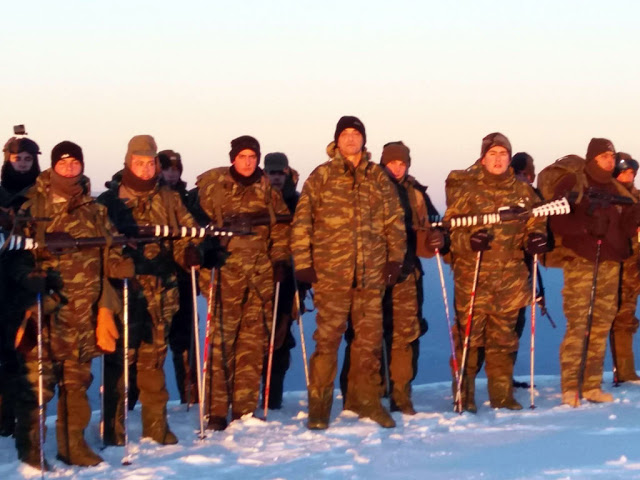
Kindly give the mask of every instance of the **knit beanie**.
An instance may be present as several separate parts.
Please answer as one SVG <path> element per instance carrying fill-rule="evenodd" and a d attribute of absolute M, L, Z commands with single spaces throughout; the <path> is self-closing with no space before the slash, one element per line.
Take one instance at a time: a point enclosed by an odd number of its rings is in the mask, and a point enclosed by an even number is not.
<path fill-rule="evenodd" d="M 51 152 L 51 167 L 54 168 L 57 163 L 61 160 L 67 158 L 73 158 L 77 160 L 84 166 L 83 152 L 80 146 L 70 141 L 63 141 L 54 146 Z"/>
<path fill-rule="evenodd" d="M 607 139 L 603 138 L 592 138 L 588 146 L 586 157 L 587 162 L 594 160 L 596 156 L 609 151 L 615 153 L 615 149 L 611 141 Z"/>
<path fill-rule="evenodd" d="M 512 150 L 511 145 L 507 137 L 497 131 L 488 135 L 483 138 L 481 148 L 481 154 L 480 158 L 484 158 L 487 152 L 492 148 L 498 146 L 504 147 L 508 152 L 510 157 Z"/>
<path fill-rule="evenodd" d="M 284 172 L 288 165 L 288 158 L 284 153 L 280 152 L 275 152 L 265 155 L 264 169 L 266 173 L 279 172 Z"/>
<path fill-rule="evenodd" d="M 230 162 L 233 163 L 238 154 L 242 151 L 246 149 L 252 150 L 256 154 L 257 158 L 259 164 L 261 156 L 259 142 L 253 137 L 248 135 L 244 135 L 231 140 L 231 149 L 229 153 L 230 158 Z"/>
<path fill-rule="evenodd" d="M 363 149 L 366 142 L 366 132 L 364 124 L 355 116 L 343 116 L 338 121 L 334 135 L 334 142 L 337 144 L 339 136 L 345 129 L 350 128 L 354 128 L 362 135 L 363 139 Z"/>
<path fill-rule="evenodd" d="M 131 166 L 131 161 L 132 155 L 138 155 L 143 156 L 156 157 L 157 153 L 157 146 L 154 138 L 150 135 L 136 135 L 129 141 L 125 158 L 125 165 L 129 167 Z"/>
<path fill-rule="evenodd" d="M 31 139 L 25 138 L 19 138 L 13 137 L 8 140 L 4 146 L 3 150 L 4 154 L 4 161 L 8 161 L 11 154 L 15 154 L 25 152 L 29 153 L 33 158 L 35 163 L 37 161 L 37 157 L 40 153 L 38 144 Z"/>
<path fill-rule="evenodd" d="M 181 161 L 181 155 L 173 150 L 164 150 L 159 152 L 158 152 L 157 156 L 162 170 L 166 170 L 172 167 L 176 167 L 181 174 L 183 171 L 183 165 Z"/>
<path fill-rule="evenodd" d="M 410 150 L 402 141 L 397 141 L 393 142 L 390 142 L 384 145 L 381 157 L 380 164 L 383 166 L 385 166 L 392 161 L 397 160 L 402 161 L 408 169 L 411 165 Z"/>

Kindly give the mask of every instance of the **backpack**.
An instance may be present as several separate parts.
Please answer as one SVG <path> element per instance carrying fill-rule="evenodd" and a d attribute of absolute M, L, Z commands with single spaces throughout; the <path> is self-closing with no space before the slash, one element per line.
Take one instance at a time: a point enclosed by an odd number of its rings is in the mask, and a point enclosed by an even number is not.
<path fill-rule="evenodd" d="M 577 204 L 581 200 L 584 190 L 587 184 L 587 179 L 584 170 L 586 162 L 581 156 L 571 154 L 563 157 L 546 167 L 539 173 L 537 186 L 542 195 L 544 200 L 549 201 L 554 199 L 555 190 L 560 180 L 567 175 L 572 174 L 576 176 L 576 182 L 571 191 L 578 193 Z"/>

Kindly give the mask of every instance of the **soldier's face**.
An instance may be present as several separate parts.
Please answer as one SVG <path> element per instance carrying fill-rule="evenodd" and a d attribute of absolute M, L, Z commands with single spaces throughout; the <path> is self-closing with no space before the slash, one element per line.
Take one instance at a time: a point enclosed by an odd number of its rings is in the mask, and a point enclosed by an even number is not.
<path fill-rule="evenodd" d="M 153 178 L 156 174 L 157 168 L 157 162 L 155 157 L 149 156 L 145 156 L 133 154 L 131 158 L 131 164 L 130 168 L 133 174 L 137 177 L 143 180 L 149 180 Z"/>
<path fill-rule="evenodd" d="M 267 174 L 269 178 L 271 185 L 278 190 L 282 191 L 286 180 L 286 173 L 282 171 L 273 171 Z"/>
<path fill-rule="evenodd" d="M 174 166 L 170 166 L 170 167 L 161 171 L 161 175 L 166 183 L 171 186 L 175 186 L 180 179 L 181 175 L 180 170 Z"/>
<path fill-rule="evenodd" d="M 18 153 L 9 155 L 9 161 L 11 165 L 15 171 L 21 173 L 25 173 L 29 171 L 32 167 L 34 161 L 33 157 L 30 153 L 26 152 L 22 152 Z"/>
<path fill-rule="evenodd" d="M 482 164 L 490 174 L 496 175 L 500 175 L 506 172 L 509 166 L 510 159 L 508 150 L 504 147 L 500 146 L 494 146 L 486 152 L 485 156 L 482 159 Z"/>
<path fill-rule="evenodd" d="M 345 128 L 340 134 L 338 138 L 338 143 L 337 145 L 340 152 L 343 156 L 349 156 L 356 155 L 362 151 L 363 143 L 363 137 L 358 130 L 351 128 Z"/>
<path fill-rule="evenodd" d="M 403 179 L 406 174 L 407 170 L 407 166 L 403 161 L 399 160 L 393 160 L 388 163 L 385 167 L 388 172 L 398 181 Z"/>
<path fill-rule="evenodd" d="M 60 160 L 56 163 L 54 167 L 54 171 L 58 174 L 63 177 L 70 178 L 78 176 L 82 172 L 83 166 L 81 162 L 73 157 L 67 157 Z"/>
<path fill-rule="evenodd" d="M 595 161 L 600 168 L 608 172 L 613 172 L 615 165 L 615 155 L 612 151 L 607 151 L 596 156 Z"/>
<path fill-rule="evenodd" d="M 629 169 L 622 171 L 616 178 L 619 182 L 628 184 L 634 182 L 636 174 L 633 169 L 629 168 Z"/>
<path fill-rule="evenodd" d="M 257 154 L 252 150 L 248 149 L 244 149 L 237 154 L 233 163 L 236 171 L 241 175 L 245 177 L 251 176 L 255 171 L 257 167 Z"/>

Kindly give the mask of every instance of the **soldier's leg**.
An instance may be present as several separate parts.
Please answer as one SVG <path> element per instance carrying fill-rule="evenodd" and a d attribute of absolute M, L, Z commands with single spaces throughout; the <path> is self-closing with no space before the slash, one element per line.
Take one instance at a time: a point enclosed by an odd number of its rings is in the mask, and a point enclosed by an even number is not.
<path fill-rule="evenodd" d="M 89 424 L 91 416 L 91 410 L 87 395 L 87 390 L 92 381 L 91 370 L 91 362 L 80 362 L 76 360 L 65 360 L 56 364 L 59 377 L 58 415 L 56 420 L 57 458 L 70 465 L 93 466 L 102 462 L 102 458 L 90 449 L 84 438 L 84 430 Z"/>
<path fill-rule="evenodd" d="M 518 348 L 518 337 L 516 331 L 516 323 L 518 319 L 518 309 L 504 313 L 488 315 L 485 336 L 485 354 L 486 360 L 485 371 L 487 376 L 489 397 L 492 408 L 505 408 L 513 410 L 518 410 L 523 408 L 513 397 L 513 370 L 515 353 Z"/>
<path fill-rule="evenodd" d="M 316 343 L 316 348 L 310 359 L 310 382 L 308 390 L 309 404 L 309 413 L 308 428 L 313 429 L 324 429 L 328 427 L 333 395 L 333 389 L 337 368 L 337 359 L 338 349 L 347 324 L 347 319 L 351 306 L 351 289 L 335 285 L 326 285 L 319 283 L 314 286 L 315 294 L 315 304 L 317 309 L 316 328 L 313 337 Z"/>
<path fill-rule="evenodd" d="M 411 398 L 411 381 L 414 376 L 413 365 L 414 352 L 411 344 L 420 337 L 420 324 L 418 316 L 417 293 L 417 285 L 415 276 L 411 275 L 402 282 L 395 285 L 392 290 L 392 298 L 393 302 L 392 317 L 393 330 L 390 354 L 390 374 L 392 386 L 391 399 L 391 411 L 401 411 L 406 414 L 415 414 Z"/>
<path fill-rule="evenodd" d="M 38 405 L 38 391 L 39 387 L 38 376 L 38 364 L 37 347 L 29 351 L 18 354 L 18 369 L 16 381 L 16 416 L 15 443 L 19 460 L 35 468 L 40 469 L 40 449 L 39 445 L 40 439 Z M 43 365 L 43 399 L 45 406 L 45 416 L 46 414 L 46 404 L 53 398 L 56 381 L 48 348 L 44 348 Z M 44 431 L 46 437 L 46 425 Z"/>
<path fill-rule="evenodd" d="M 351 354 L 351 363 L 348 380 L 354 399 L 358 406 L 358 412 L 360 416 L 370 418 L 386 428 L 394 427 L 395 423 L 381 403 L 380 377 L 382 337 L 382 305 L 383 289 L 363 289 L 357 288 L 352 290 L 353 299 L 351 315 L 354 331 Z"/>
<path fill-rule="evenodd" d="M 179 310 L 172 317 L 169 335 L 169 341 L 176 378 L 176 383 L 180 397 L 181 403 L 198 403 L 195 369 L 193 362 L 191 352 L 191 342 L 193 318 L 192 296 L 190 280 L 187 277 L 187 281 L 179 276 L 178 286 L 179 296 Z"/>
<path fill-rule="evenodd" d="M 349 317 L 347 328 L 344 336 L 345 342 L 345 346 L 342 366 L 339 379 L 340 387 L 343 398 L 343 409 L 354 411 L 357 410 L 357 406 L 353 402 L 349 402 L 348 397 L 348 392 L 349 388 L 348 383 L 348 375 L 351 363 L 351 345 L 354 335 L 353 328 Z"/>
<path fill-rule="evenodd" d="M 628 381 L 635 382 L 640 381 L 640 377 L 637 375 L 633 350 L 633 337 L 637 330 L 639 322 L 635 315 L 638 297 L 640 293 L 640 274 L 637 263 L 637 256 L 633 255 L 623 263 L 621 278 L 619 309 L 614 319 L 610 336 L 611 346 L 618 382 L 624 382 Z"/>
<path fill-rule="evenodd" d="M 591 290 L 593 273 L 593 263 L 581 258 L 576 258 L 564 267 L 563 309 L 567 320 L 565 335 L 560 347 L 561 385 L 563 396 L 563 403 L 568 403 L 577 406 L 575 402 L 578 388 L 578 378 L 581 360 L 584 347 L 584 341 Z"/>
<path fill-rule="evenodd" d="M 263 362 L 267 351 L 272 323 L 273 303 L 273 276 L 271 268 L 267 268 L 255 272 L 248 284 L 247 294 L 241 321 L 237 336 L 235 351 L 235 372 L 233 385 L 232 408 L 232 418 L 237 419 L 246 414 L 254 412 L 258 403 Z"/>
<path fill-rule="evenodd" d="M 601 392 L 601 387 L 607 339 L 616 313 L 619 276 L 619 263 L 606 261 L 601 263 L 598 272 L 598 279 L 594 309 L 584 374 L 583 393 L 585 399 L 598 401 L 590 392 Z M 608 400 L 602 397 L 603 401 Z"/>
<path fill-rule="evenodd" d="M 208 428 L 215 430 L 223 430 L 227 425 L 227 416 L 232 399 L 235 371 L 235 362 L 236 342 L 243 311 L 243 306 L 247 293 L 246 281 L 241 271 L 236 271 L 223 267 L 217 271 L 214 289 L 214 302 L 210 338 L 212 349 L 209 353 L 208 381 L 209 395 L 209 423 Z"/>
<path fill-rule="evenodd" d="M 17 353 L 14 349 L 8 347 L 2 355 L 3 357 L 0 363 L 0 436 L 12 436 L 15 430 L 15 413 L 16 391 L 17 380 L 19 368 Z"/>

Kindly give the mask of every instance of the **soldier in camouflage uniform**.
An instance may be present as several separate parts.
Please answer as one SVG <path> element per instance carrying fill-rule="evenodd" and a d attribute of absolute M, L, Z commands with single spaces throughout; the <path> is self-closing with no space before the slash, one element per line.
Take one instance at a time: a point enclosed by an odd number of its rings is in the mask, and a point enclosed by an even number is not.
<path fill-rule="evenodd" d="M 28 289 L 42 293 L 57 292 L 58 304 L 44 301 L 43 351 L 44 401 L 48 402 L 54 395 L 54 386 L 58 385 L 58 413 L 56 423 L 58 451 L 57 458 L 68 464 L 89 466 L 98 464 L 103 460 L 89 448 L 84 439 L 84 430 L 89 424 L 91 411 L 86 392 L 92 381 L 91 359 L 99 355 L 101 351 L 115 348 L 114 338 L 116 334 L 113 313 L 117 305 L 107 294 L 109 290 L 105 276 L 120 276 L 122 269 L 127 270 L 127 263 L 115 248 L 88 248 L 61 252 L 36 250 L 35 263 L 13 270 L 19 282 L 33 285 Z M 90 186 L 87 178 L 83 174 L 83 153 L 78 145 L 65 141 L 55 146 L 51 154 L 52 168 L 43 172 L 27 195 L 28 199 L 23 206 L 26 215 L 50 218 L 48 222 L 39 222 L 25 233 L 36 238 L 40 245 L 44 245 L 44 235 L 64 232 L 76 238 L 87 237 L 109 237 L 113 231 L 104 207 L 99 205 L 89 196 Z M 37 346 L 24 344 L 20 348 L 23 354 L 17 406 L 16 444 L 19 459 L 39 469 L 38 380 Z M 36 322 L 34 309 L 27 313 L 32 326 Z"/>
<path fill-rule="evenodd" d="M 563 259 L 564 276 L 563 303 L 567 326 L 560 350 L 562 402 L 573 407 L 580 406 L 580 394 L 588 401 L 599 403 L 612 401 L 614 396 L 601 390 L 601 386 L 606 342 L 617 309 L 620 263 L 630 255 L 629 239 L 636 234 L 637 226 L 636 215 L 637 209 L 629 206 L 595 204 L 588 195 L 584 194 L 581 201 L 576 204 L 570 215 L 550 218 L 552 233 L 562 236 L 562 246 L 568 249 Z M 592 188 L 601 193 L 615 195 L 626 195 L 631 199 L 631 194 L 612 177 L 615 164 L 615 151 L 612 143 L 607 139 L 595 138 L 589 143 L 585 165 L 582 171 L 565 175 L 555 186 L 555 196 L 562 196 L 571 191 L 586 192 L 587 188 Z M 592 321 L 587 345 L 585 339 L 598 243 L 601 243 Z M 583 382 L 580 393 L 580 378 Z M 583 363 L 585 352 L 587 360 Z"/>
<path fill-rule="evenodd" d="M 366 134 L 364 125 L 357 117 L 345 116 L 338 121 L 333 141 L 326 147 L 330 160 L 316 168 L 305 182 L 295 215 L 292 231 L 292 248 L 298 282 L 313 283 L 317 310 L 316 348 L 310 360 L 309 409 L 308 429 L 328 429 L 337 365 L 337 353 L 350 314 L 355 336 L 351 348 L 351 364 L 348 381 L 354 407 L 361 417 L 371 418 L 384 427 L 394 427 L 396 423 L 380 402 L 380 363 L 382 339 L 382 298 L 386 287 L 394 284 L 400 274 L 406 250 L 404 216 L 392 183 L 379 165 L 369 162 L 370 155 L 365 148 Z"/>
<path fill-rule="evenodd" d="M 229 256 L 225 263 L 215 271 L 215 304 L 210 334 L 212 350 L 208 353 L 210 361 L 205 388 L 209 389 L 209 429 L 222 430 L 226 428 L 228 412 L 231 405 L 232 421 L 254 412 L 258 402 L 263 361 L 267 349 L 272 320 L 274 281 L 282 281 L 286 271 L 290 269 L 289 230 L 288 224 L 275 224 L 276 215 L 288 214 L 288 210 L 279 191 L 271 187 L 267 177 L 258 166 L 260 158 L 260 145 L 255 138 L 245 135 L 231 141 L 230 160 L 233 166 L 213 168 L 197 178 L 201 208 L 219 226 L 230 220 L 249 224 L 254 217 L 266 218 L 268 224 L 252 227 L 255 235 L 231 238 L 226 245 Z M 201 286 L 208 292 L 211 272 L 204 268 L 201 273 Z"/>
<path fill-rule="evenodd" d="M 638 329 L 639 321 L 635 314 L 637 306 L 637 301 L 640 294 L 640 272 L 638 264 L 639 248 L 639 237 L 636 235 L 631 238 L 632 254 L 622 264 L 619 306 L 618 311 L 614 319 L 610 335 L 610 345 L 613 356 L 616 375 L 615 380 L 620 383 L 625 382 L 640 383 L 640 378 L 636 372 L 633 349 L 633 337 Z M 638 169 L 638 162 L 625 153 L 618 152 L 616 166 L 613 174 L 614 178 L 626 188 L 636 200 L 640 200 L 640 191 L 633 185 Z"/>
<path fill-rule="evenodd" d="M 296 284 L 293 274 L 293 269 L 289 268 L 286 273 L 280 285 L 278 308 L 276 315 L 276 327 L 270 384 L 270 391 L 268 409 L 281 409 L 284 386 L 284 377 L 290 365 L 290 352 L 295 346 L 295 341 L 291 331 L 293 321 L 297 314 L 298 306 L 294 306 L 294 301 Z M 296 187 L 298 179 L 298 174 L 289 164 L 287 156 L 279 151 L 265 155 L 264 169 L 273 187 L 281 192 L 290 213 L 294 213 L 299 197 Z M 263 396 L 266 385 L 267 361 L 265 361 L 263 372 Z M 304 299 L 304 291 L 299 296 Z"/>
<path fill-rule="evenodd" d="M 135 265 L 135 277 L 129 289 L 129 314 L 130 364 L 135 364 L 137 372 L 136 381 L 142 407 L 142 435 L 162 444 L 176 444 L 177 438 L 168 427 L 166 406 L 169 396 L 165 383 L 164 366 L 167 350 L 167 340 L 171 321 L 179 306 L 176 272 L 178 268 L 188 269 L 193 265 L 199 265 L 200 255 L 196 247 L 189 239 L 171 240 L 167 239 L 133 248 L 126 248 L 125 252 L 133 258 Z M 184 206 L 178 193 L 158 184 L 157 149 L 155 141 L 150 135 L 137 135 L 130 140 L 125 158 L 125 165 L 120 181 L 111 181 L 111 188 L 98 197 L 98 201 L 107 207 L 109 217 L 121 233 L 135 235 L 137 225 L 197 226 L 195 222 Z M 121 350 L 105 357 L 105 444 L 122 445 L 124 441 L 123 408 L 123 358 Z"/>
<path fill-rule="evenodd" d="M 7 234 L 12 225 L 11 219 L 15 213 L 26 199 L 24 196 L 26 192 L 34 183 L 40 172 L 38 157 L 40 153 L 38 145 L 32 139 L 11 137 L 6 143 L 3 149 L 4 159 L 0 175 L 0 213 L 6 220 Z M 0 321 L 0 436 L 9 436 L 13 434 L 15 427 L 15 395 L 14 390 L 18 368 L 18 361 L 13 343 L 14 333 L 8 326 L 14 324 L 22 318 L 25 305 L 16 305 L 16 296 L 7 296 L 7 302 L 13 303 L 17 308 L 4 308 L 0 310 Z M 0 257 L 0 276 L 7 278 L 2 290 L 15 287 L 15 279 L 11 274 L 9 265 L 5 265 Z"/>
<path fill-rule="evenodd" d="M 521 220 L 485 226 L 460 227 L 451 230 L 451 258 L 454 277 L 456 324 L 453 330 L 458 361 L 461 366 L 462 348 L 467 322 L 477 255 L 481 252 L 482 257 L 474 307 L 468 355 L 461 392 L 462 409 L 475 413 L 477 409 L 474 398 L 476 377 L 485 359 L 490 403 L 493 408 L 522 409 L 521 405 L 514 399 L 512 382 L 513 356 L 518 349 L 518 338 L 515 329 L 519 309 L 531 301 L 527 270 L 523 256 L 524 247 L 530 254 L 546 252 L 545 221 L 533 217 L 526 221 Z M 499 207 L 521 204 L 530 209 L 537 201 L 537 196 L 529 185 L 516 180 L 510 167 L 511 147 L 507 138 L 498 132 L 483 138 L 480 159 L 467 170 L 450 172 L 446 182 L 447 207 L 445 221 L 456 215 L 496 212 Z"/>

